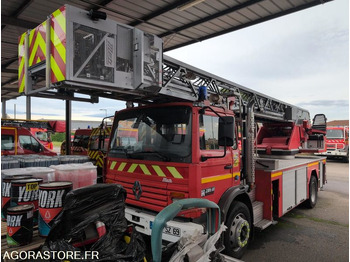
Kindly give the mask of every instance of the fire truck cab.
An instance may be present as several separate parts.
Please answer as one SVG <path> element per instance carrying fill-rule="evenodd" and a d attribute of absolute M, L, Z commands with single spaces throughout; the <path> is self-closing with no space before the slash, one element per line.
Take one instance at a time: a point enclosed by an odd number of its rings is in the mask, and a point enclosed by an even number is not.
<path fill-rule="evenodd" d="M 92 132 L 92 129 L 77 129 L 74 134 L 74 137 L 72 143 L 71 150 L 71 154 L 74 155 L 88 155 L 88 148 L 89 138 Z M 63 141 L 63 143 L 61 145 L 61 150 L 60 150 L 62 155 L 65 155 L 65 141 Z"/>
<path fill-rule="evenodd" d="M 1 155 L 15 155 L 32 154 L 36 154 L 52 156 L 57 155 L 56 153 L 48 149 L 40 143 L 38 139 L 34 137 L 30 131 L 27 128 L 21 127 L 1 126 Z"/>
<path fill-rule="evenodd" d="M 341 159 L 345 162 L 349 163 L 349 127 L 347 126 L 329 126 L 328 128 L 327 126 L 326 143 L 326 151 L 322 153 L 316 154 L 318 155 L 325 156 L 329 159 Z"/>

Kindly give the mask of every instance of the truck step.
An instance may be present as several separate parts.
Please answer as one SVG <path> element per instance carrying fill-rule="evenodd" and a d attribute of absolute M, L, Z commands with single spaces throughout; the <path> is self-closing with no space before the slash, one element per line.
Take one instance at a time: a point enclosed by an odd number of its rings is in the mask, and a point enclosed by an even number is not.
<path fill-rule="evenodd" d="M 254 225 L 255 225 L 261 221 L 262 219 L 263 221 L 263 202 L 258 201 L 254 201 L 252 204 L 253 208 Z"/>
<path fill-rule="evenodd" d="M 273 224 L 275 225 L 278 222 L 274 221 L 264 219 L 259 222 L 259 223 L 253 225 L 260 230 L 264 230 L 265 229 L 269 226 Z"/>
<path fill-rule="evenodd" d="M 252 203 L 255 201 L 255 188 L 249 192 L 248 195 Z"/>

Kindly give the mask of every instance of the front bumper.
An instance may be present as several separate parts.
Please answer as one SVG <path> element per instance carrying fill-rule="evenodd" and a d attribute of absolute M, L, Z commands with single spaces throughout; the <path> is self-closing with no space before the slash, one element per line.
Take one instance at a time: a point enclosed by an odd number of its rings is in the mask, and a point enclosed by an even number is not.
<path fill-rule="evenodd" d="M 171 242 L 177 242 L 184 234 L 189 235 L 187 234 L 193 235 L 196 230 L 200 231 L 198 232 L 204 233 L 204 228 L 202 225 L 191 222 L 187 222 L 173 221 L 174 220 L 167 222 L 162 235 L 162 239 Z M 151 236 L 152 229 L 152 225 L 155 218 L 155 215 L 141 211 L 131 207 L 125 207 L 125 216 L 128 221 L 134 224 L 137 231 L 141 233 L 146 235 Z"/>
<path fill-rule="evenodd" d="M 327 150 L 326 152 L 315 154 L 320 156 L 337 157 L 347 157 L 347 153 L 348 154 L 346 151 L 332 150 Z"/>

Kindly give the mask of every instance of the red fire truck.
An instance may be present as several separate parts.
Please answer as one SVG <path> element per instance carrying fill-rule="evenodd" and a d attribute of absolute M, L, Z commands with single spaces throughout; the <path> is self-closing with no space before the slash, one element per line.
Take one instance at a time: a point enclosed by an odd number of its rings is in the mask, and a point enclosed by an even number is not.
<path fill-rule="evenodd" d="M 48 149 L 53 150 L 53 144 L 51 140 L 51 134 L 55 132 L 65 132 L 65 121 L 59 121 L 55 120 L 51 121 L 45 120 L 34 120 L 14 119 L 1 119 L 1 125 L 4 126 L 20 127 L 27 128 L 31 133 L 44 147 Z"/>
<path fill-rule="evenodd" d="M 326 152 L 320 153 L 316 155 L 326 156 L 329 159 L 341 159 L 345 162 L 349 162 L 349 127 L 347 126 L 329 126 L 328 128 L 327 126 L 326 143 Z"/>
<path fill-rule="evenodd" d="M 92 132 L 92 129 L 88 128 L 89 129 L 77 129 L 74 134 L 74 136 L 71 147 L 71 154 L 74 155 L 88 155 L 88 145 L 90 136 Z M 66 143 L 64 140 L 61 145 L 61 147 L 60 151 L 62 155 L 65 155 L 65 147 Z"/>
<path fill-rule="evenodd" d="M 38 141 L 27 128 L 22 127 L 10 126 L 1 126 L 1 155 L 15 155 L 32 154 L 36 154 L 53 156 L 58 154 L 47 148 Z"/>
<path fill-rule="evenodd" d="M 303 203 L 311 208 L 316 205 L 318 190 L 326 181 L 326 158 L 312 155 L 299 155 L 299 153 L 314 153 L 325 151 L 326 117 L 320 113 L 311 120 L 308 111 L 250 89 L 164 55 L 162 39 L 156 36 L 106 18 L 71 6 L 66 5 L 48 17 L 46 25 L 51 23 L 51 30 L 60 32 L 58 42 L 64 43 L 66 63 L 51 68 L 51 63 L 42 56 L 40 67 L 45 70 L 46 89 L 55 88 L 72 100 L 71 91 L 91 94 L 91 102 L 97 96 L 127 101 L 127 108 L 115 114 L 106 160 L 104 177 L 105 183 L 120 183 L 127 191 L 125 217 L 135 225 L 137 230 L 151 236 L 153 221 L 158 212 L 175 201 L 185 198 L 205 198 L 218 204 L 222 213 L 222 221 L 227 227 L 223 237 L 226 254 L 238 258 L 242 256 L 254 234 L 254 228 L 265 229 L 295 207 Z M 168 222 L 163 234 L 163 240 L 174 242 L 186 234 L 191 234 L 196 230 L 205 231 L 202 209 L 195 208 L 182 211 L 176 219 Z M 29 81 L 40 74 L 37 66 L 24 67 L 24 81 L 26 92 L 34 92 L 36 81 Z M 20 50 L 28 50 L 28 41 L 22 41 L 34 30 L 46 31 L 46 38 L 50 38 L 50 27 L 41 24 L 35 29 L 22 35 L 19 46 Z M 48 48 L 52 60 L 61 59 L 55 49 Z M 67 30 L 62 32 L 55 21 L 59 18 Z M 19 54 L 19 58 L 27 60 L 30 54 L 25 56 Z"/>

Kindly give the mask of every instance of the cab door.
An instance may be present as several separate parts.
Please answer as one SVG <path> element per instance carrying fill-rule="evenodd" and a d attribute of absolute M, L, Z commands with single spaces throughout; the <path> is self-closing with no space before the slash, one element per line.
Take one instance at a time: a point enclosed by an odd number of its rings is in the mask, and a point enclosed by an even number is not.
<path fill-rule="evenodd" d="M 16 128 L 10 127 L 2 127 L 1 130 L 1 155 L 16 155 L 17 153 L 17 146 L 16 148 L 17 142 L 17 132 Z"/>
<path fill-rule="evenodd" d="M 223 146 L 219 146 L 219 117 L 211 112 L 205 112 L 207 113 L 199 116 L 200 140 L 200 148 L 201 160 L 200 164 L 201 172 L 201 196 L 217 203 L 224 192 L 230 187 L 239 184 L 239 168 L 235 159 L 237 151 L 231 146 L 226 146 L 226 154 Z"/>

